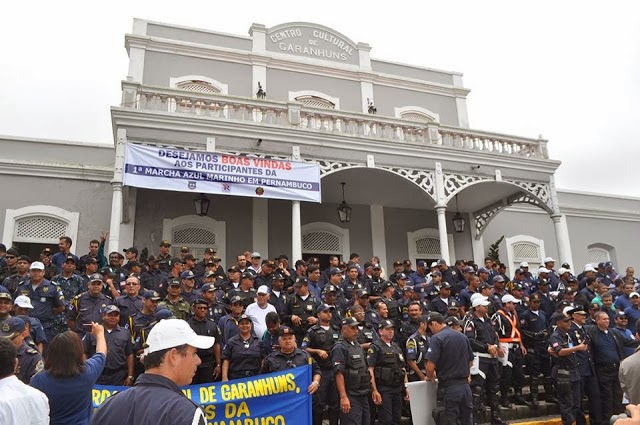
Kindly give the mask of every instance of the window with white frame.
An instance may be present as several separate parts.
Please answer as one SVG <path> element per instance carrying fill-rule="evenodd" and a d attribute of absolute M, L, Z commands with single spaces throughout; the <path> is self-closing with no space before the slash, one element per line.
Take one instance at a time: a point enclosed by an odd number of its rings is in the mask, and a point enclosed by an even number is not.
<path fill-rule="evenodd" d="M 598 263 L 602 262 L 613 261 L 613 257 L 614 247 L 610 245 L 603 243 L 594 243 L 587 246 L 587 263 L 597 266 Z"/>
<path fill-rule="evenodd" d="M 427 123 L 438 122 L 440 121 L 439 114 L 431 111 L 425 108 L 416 106 L 407 106 L 403 107 L 399 107 L 395 108 L 395 117 L 405 120 L 420 123 Z"/>
<path fill-rule="evenodd" d="M 529 271 L 535 275 L 536 272 L 540 265 L 542 260 L 545 256 L 544 241 L 527 235 L 517 235 L 519 236 L 510 237 L 505 239 L 507 251 L 507 263 L 509 267 L 509 273 L 513 273 L 519 267 L 522 262 L 527 262 L 529 266 Z"/>
<path fill-rule="evenodd" d="M 199 259 L 203 258 L 205 249 L 212 248 L 217 251 L 217 256 L 226 261 L 226 223 L 223 221 L 217 221 L 209 217 L 202 217 L 194 215 L 189 215 L 171 219 L 165 219 L 163 223 L 163 239 L 168 240 L 172 243 L 172 255 L 178 255 L 182 246 L 188 247 L 192 255 Z"/>
<path fill-rule="evenodd" d="M 423 228 L 415 231 L 407 233 L 407 237 L 409 260 L 410 258 L 414 265 L 418 259 L 426 259 L 437 260 L 442 258 L 441 246 L 438 229 Z M 450 258 L 455 258 L 455 252 L 452 234 L 447 235 L 450 254 Z"/>
<path fill-rule="evenodd" d="M 54 206 L 46 205 L 37 205 L 14 209 L 6 209 L 5 221 L 2 239 L 5 244 L 21 243 L 38 244 L 57 244 L 61 236 L 70 236 L 75 243 L 77 237 L 79 221 L 79 213 L 65 210 Z"/>
<path fill-rule="evenodd" d="M 343 258 L 348 258 L 350 252 L 349 239 L 349 233 L 348 229 L 344 229 L 329 223 L 321 222 L 307 223 L 301 227 L 302 237 L 302 252 L 312 254 L 332 254 L 339 255 Z"/>

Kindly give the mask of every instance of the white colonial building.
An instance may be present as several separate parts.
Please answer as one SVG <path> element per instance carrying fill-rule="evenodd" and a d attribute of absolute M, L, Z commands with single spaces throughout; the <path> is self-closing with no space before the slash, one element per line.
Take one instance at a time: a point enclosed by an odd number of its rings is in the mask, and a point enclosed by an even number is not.
<path fill-rule="evenodd" d="M 337 254 L 346 259 L 352 251 L 366 258 L 376 254 L 388 270 L 395 259 L 472 259 L 481 263 L 491 244 L 504 235 L 499 254 L 511 269 L 522 261 L 536 265 L 547 255 L 580 270 L 585 263 L 613 260 L 617 269 L 639 264 L 636 240 L 640 230 L 640 199 L 565 191 L 556 188 L 553 175 L 561 163 L 548 157 L 547 141 L 469 129 L 466 102 L 470 90 L 463 85 L 462 74 L 371 58 L 369 44 L 354 42 L 336 30 L 300 21 L 270 28 L 254 23 L 245 37 L 136 19 L 125 39 L 130 61 L 128 74 L 122 84 L 122 103 L 111 108 L 114 146 L 21 138 L 1 138 L 0 165 L 6 195 L 0 199 L 0 226 L 4 222 L 2 243 L 15 244 L 33 255 L 65 233 L 75 239 L 75 252 L 84 253 L 89 241 L 109 229 L 109 251 L 134 246 L 156 252 L 160 240 L 191 247 L 196 254 L 213 245 L 226 263 L 233 261 L 236 254 L 251 249 L 272 257 L 285 252 L 292 258 Z M 196 216 L 193 199 L 199 193 L 137 188 L 123 185 L 124 150 L 127 143 L 318 163 L 321 176 L 322 203 L 208 194 L 211 205 L 207 216 Z M 343 181 L 346 201 L 352 208 L 350 222 L 341 222 L 336 209 L 343 200 Z M 456 233 L 452 221 L 458 213 L 465 221 L 465 231 Z"/>

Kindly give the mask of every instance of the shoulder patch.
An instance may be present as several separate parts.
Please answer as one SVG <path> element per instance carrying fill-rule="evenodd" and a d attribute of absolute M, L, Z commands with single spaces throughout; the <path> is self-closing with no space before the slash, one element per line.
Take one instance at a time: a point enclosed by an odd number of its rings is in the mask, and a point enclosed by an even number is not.
<path fill-rule="evenodd" d="M 406 348 L 409 349 L 414 349 L 416 346 L 415 340 L 411 339 L 409 339 L 406 344 Z"/>

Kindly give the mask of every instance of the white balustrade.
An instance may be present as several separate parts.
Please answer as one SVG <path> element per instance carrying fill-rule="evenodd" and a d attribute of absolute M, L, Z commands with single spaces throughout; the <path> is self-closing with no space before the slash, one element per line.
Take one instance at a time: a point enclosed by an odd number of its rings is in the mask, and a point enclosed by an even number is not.
<path fill-rule="evenodd" d="M 314 108 L 295 102 L 283 102 L 215 94 L 191 93 L 176 89 L 147 86 L 125 81 L 122 85 L 122 107 L 135 109 L 188 114 L 226 120 L 234 120 L 283 127 L 291 127 L 314 132 L 324 132 L 358 138 L 374 139 L 422 145 L 432 145 L 463 150 L 483 152 L 492 154 L 544 159 L 548 158 L 547 141 L 542 139 L 533 139 L 441 125 L 437 123 L 412 122 L 402 119 L 329 109 Z"/>

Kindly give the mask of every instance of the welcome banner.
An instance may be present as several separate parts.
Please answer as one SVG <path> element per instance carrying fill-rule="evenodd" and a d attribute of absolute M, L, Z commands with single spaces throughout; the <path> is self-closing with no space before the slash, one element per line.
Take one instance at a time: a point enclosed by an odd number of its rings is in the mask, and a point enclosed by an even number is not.
<path fill-rule="evenodd" d="M 307 389 L 311 382 L 311 366 L 307 365 L 279 372 L 224 382 L 220 382 L 182 387 L 183 394 L 202 407 L 209 425 L 312 425 L 312 401 Z M 95 385 L 92 394 L 93 410 L 97 409 L 110 396 L 121 391 L 127 391 L 129 387 Z"/>
<path fill-rule="evenodd" d="M 132 144 L 126 144 L 125 151 L 124 185 L 152 189 L 257 197 L 303 201 L 321 202 L 320 170 L 318 164 L 230 155 L 213 152 L 194 151 L 174 148 L 165 148 Z"/>

